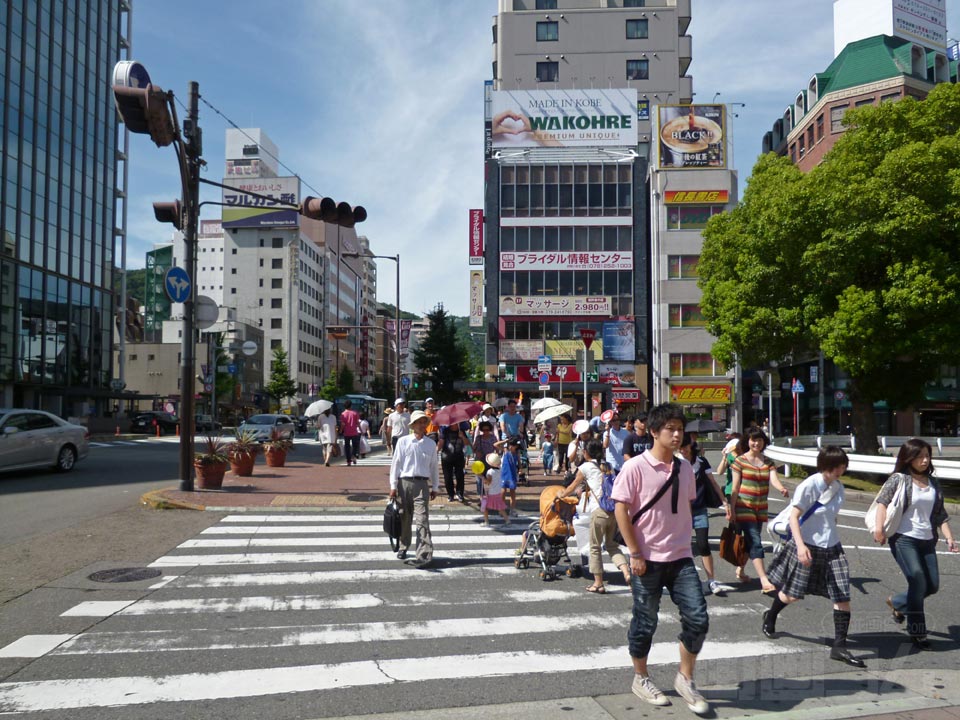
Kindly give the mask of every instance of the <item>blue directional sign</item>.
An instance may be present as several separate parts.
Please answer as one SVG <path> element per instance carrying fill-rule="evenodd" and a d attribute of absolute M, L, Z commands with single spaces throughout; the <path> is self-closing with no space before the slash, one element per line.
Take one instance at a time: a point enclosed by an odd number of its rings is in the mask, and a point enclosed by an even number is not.
<path fill-rule="evenodd" d="M 408 376 L 402 376 L 401 379 L 401 385 L 404 387 L 408 387 L 410 384 L 410 377 Z"/>
<path fill-rule="evenodd" d="M 180 267 L 171 267 L 164 276 L 164 288 L 167 295 L 172 302 L 179 303 L 183 303 L 190 297 L 191 291 L 191 281 L 186 270 Z"/>
<path fill-rule="evenodd" d="M 232 374 L 236 374 L 237 370 L 237 366 L 234 364 L 229 364 L 228 367 L 228 373 L 232 375 Z"/>

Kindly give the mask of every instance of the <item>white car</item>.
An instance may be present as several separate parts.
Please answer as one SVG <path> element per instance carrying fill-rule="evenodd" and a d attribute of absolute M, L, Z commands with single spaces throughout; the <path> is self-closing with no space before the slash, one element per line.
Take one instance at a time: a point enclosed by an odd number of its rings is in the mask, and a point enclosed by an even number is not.
<path fill-rule="evenodd" d="M 37 467 L 52 467 L 63 473 L 72 469 L 77 461 L 86 457 L 89 451 L 89 433 L 86 427 L 69 423 L 50 413 L 41 410 L 0 408 L 0 472 Z"/>
<path fill-rule="evenodd" d="M 279 414 L 258 414 L 246 419 L 240 426 L 240 430 L 250 430 L 256 433 L 256 439 L 260 442 L 271 440 L 274 430 L 280 439 L 294 440 L 296 430 L 295 425 L 290 416 Z"/>

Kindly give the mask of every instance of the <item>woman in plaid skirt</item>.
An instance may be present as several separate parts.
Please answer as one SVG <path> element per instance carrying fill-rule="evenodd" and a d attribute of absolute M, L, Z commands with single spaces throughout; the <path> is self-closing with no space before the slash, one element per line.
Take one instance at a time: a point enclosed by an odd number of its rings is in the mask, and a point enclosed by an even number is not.
<path fill-rule="evenodd" d="M 848 459 L 844 451 L 837 446 L 827 446 L 817 456 L 817 473 L 804 480 L 795 490 L 789 521 L 791 536 L 774 558 L 768 571 L 768 578 L 778 589 L 770 609 L 763 614 L 762 633 L 769 638 L 776 638 L 776 618 L 785 607 L 809 594 L 823 596 L 832 600 L 835 635 L 830 657 L 854 667 L 863 668 L 865 663 L 851 654 L 846 646 L 851 614 L 849 566 L 842 547 L 837 527 L 837 518 L 844 499 L 844 490 L 839 478 L 847 471 Z"/>

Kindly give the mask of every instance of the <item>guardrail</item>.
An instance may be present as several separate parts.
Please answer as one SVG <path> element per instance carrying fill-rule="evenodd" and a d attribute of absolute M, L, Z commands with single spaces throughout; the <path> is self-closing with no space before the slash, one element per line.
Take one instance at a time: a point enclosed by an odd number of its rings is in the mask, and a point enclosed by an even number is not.
<path fill-rule="evenodd" d="M 765 449 L 764 454 L 772 460 L 786 465 L 785 475 L 790 478 L 790 465 L 799 465 L 815 468 L 817 455 L 821 447 L 832 444 L 855 450 L 855 445 L 852 436 L 799 436 L 787 438 L 777 438 L 775 442 Z M 890 455 L 871 456 L 848 452 L 848 471 L 885 475 L 892 474 L 895 464 L 895 458 Z M 935 476 L 940 479 L 960 480 L 960 460 L 949 460 L 938 458 L 935 463 Z M 960 447 L 960 439 L 950 438 L 923 438 L 942 454 L 943 447 Z M 881 439 L 892 441 L 885 445 L 881 443 L 883 447 L 899 447 L 909 436 L 889 436 Z M 942 444 L 933 441 L 944 440 Z"/>

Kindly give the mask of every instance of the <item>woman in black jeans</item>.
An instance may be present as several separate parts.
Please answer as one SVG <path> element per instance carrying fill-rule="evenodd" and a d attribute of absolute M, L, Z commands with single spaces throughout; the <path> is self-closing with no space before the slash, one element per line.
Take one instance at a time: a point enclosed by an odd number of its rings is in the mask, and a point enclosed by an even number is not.
<path fill-rule="evenodd" d="M 908 621 L 907 630 L 915 647 L 922 650 L 929 649 L 924 608 L 924 598 L 934 594 L 939 590 L 939 573 L 936 555 L 938 532 L 942 532 L 950 552 L 958 552 L 958 546 L 951 532 L 940 486 L 932 476 L 931 446 L 920 438 L 911 438 L 900 447 L 893 475 L 885 482 L 878 495 L 875 538 L 877 542 L 887 541 L 896 561 L 907 580 L 908 590 L 886 598 L 896 623 Z M 886 518 L 886 511 L 901 481 L 906 483 L 904 509 L 899 525 L 888 539 L 883 529 Z"/>
<path fill-rule="evenodd" d="M 444 426 L 440 427 L 438 444 L 440 455 L 441 465 L 449 501 L 455 501 L 464 502 L 465 466 L 465 458 L 464 449 L 467 443 L 466 431 L 470 428 L 469 423 L 465 422 L 457 425 Z"/>

